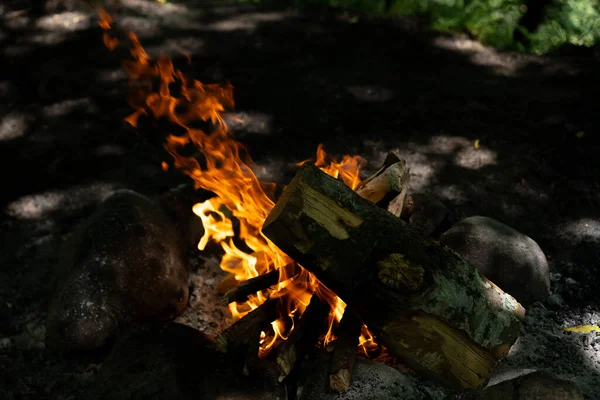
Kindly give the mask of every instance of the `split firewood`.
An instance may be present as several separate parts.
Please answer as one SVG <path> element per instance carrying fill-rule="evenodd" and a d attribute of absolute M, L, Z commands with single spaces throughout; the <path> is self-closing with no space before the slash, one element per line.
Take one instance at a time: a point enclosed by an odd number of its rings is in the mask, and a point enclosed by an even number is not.
<path fill-rule="evenodd" d="M 234 273 L 230 273 L 224 278 L 219 283 L 216 288 L 218 293 L 222 295 L 226 295 L 230 291 L 234 289 L 245 281 L 240 281 L 236 279 L 236 275 Z M 249 255 L 255 258 L 255 268 L 260 275 L 267 270 L 270 260 L 264 251 L 255 251 Z M 239 236 L 239 221 L 236 228 L 236 220 L 232 220 L 234 228 L 234 232 L 236 236 Z M 229 218 L 232 218 L 226 213 L 231 213 L 226 208 L 223 207 L 219 210 L 227 210 L 224 214 Z M 238 269 L 238 266 L 234 265 L 228 265 L 229 268 Z M 236 244 L 236 248 L 241 249 L 241 245 Z M 235 229 L 238 229 L 237 233 L 235 233 Z M 240 263 L 241 259 L 237 262 Z"/>
<path fill-rule="evenodd" d="M 358 195 L 372 202 L 380 205 L 386 208 L 396 216 L 400 215 L 409 184 L 410 178 L 410 171 L 405 161 L 399 158 L 394 152 L 390 152 L 386 158 L 382 167 L 370 177 L 361 182 L 356 188 L 355 191 Z"/>
<path fill-rule="evenodd" d="M 335 343 L 330 380 L 330 388 L 340 393 L 343 393 L 348 391 L 352 382 L 352 375 L 356 360 L 356 349 L 358 345 L 361 329 L 363 324 L 361 319 L 357 317 L 355 313 L 348 309 L 346 309 L 338 328 L 338 337 Z"/>
<path fill-rule="evenodd" d="M 508 350 L 518 337 L 524 310 L 516 300 L 483 277 L 475 267 L 465 261 L 456 253 L 430 240 L 424 240 L 419 232 L 400 219 L 360 196 L 348 187 L 311 164 L 303 164 L 265 221 L 262 232 L 292 258 L 310 271 L 339 296 L 365 321 L 391 353 L 400 358 L 410 367 L 449 386 L 459 388 L 479 387 L 486 383 L 495 364 Z"/>
<path fill-rule="evenodd" d="M 291 263 L 281 268 L 242 282 L 235 288 L 227 292 L 224 296 L 225 305 L 234 302 L 243 302 L 247 300 L 249 296 L 279 283 L 281 279 L 286 280 L 295 277 L 301 272 L 301 268 L 295 263 Z"/>
<path fill-rule="evenodd" d="M 235 278 L 235 274 L 229 273 L 217 284 L 216 289 L 216 290 L 219 294 L 224 295 L 235 288 L 239 283 L 239 281 Z"/>
<path fill-rule="evenodd" d="M 217 338 L 217 345 L 222 352 L 227 352 L 233 349 L 248 345 L 258 344 L 260 339 L 260 332 L 278 317 L 278 310 L 281 298 L 274 298 L 266 301 L 258 307 L 247 314 L 222 332 Z"/>
<path fill-rule="evenodd" d="M 299 357 L 303 356 L 311 346 L 316 346 L 319 335 L 325 325 L 324 321 L 329 311 L 329 307 L 322 302 L 316 295 L 313 295 L 309 304 L 287 340 L 283 342 L 277 350 L 276 362 L 279 367 L 279 382 L 283 381 L 290 373 Z"/>

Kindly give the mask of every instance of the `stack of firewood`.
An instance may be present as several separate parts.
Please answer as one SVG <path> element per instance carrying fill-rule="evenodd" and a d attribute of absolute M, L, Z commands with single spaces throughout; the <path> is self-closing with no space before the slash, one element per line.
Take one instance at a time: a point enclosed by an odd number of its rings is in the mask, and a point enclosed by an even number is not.
<path fill-rule="evenodd" d="M 349 389 L 361 327 L 364 321 L 391 353 L 414 370 L 453 388 L 476 388 L 486 384 L 493 367 L 508 351 L 517 338 L 525 310 L 515 299 L 481 275 L 477 269 L 451 250 L 423 237 L 420 232 L 399 218 L 406 198 L 410 175 L 406 163 L 392 151 L 378 171 L 353 190 L 309 163 L 303 165 L 283 193 L 263 225 L 263 233 L 302 267 L 295 263 L 245 282 L 225 295 L 226 302 L 244 302 L 248 296 L 277 284 L 281 276 L 294 279 L 305 267 L 348 304 L 339 326 L 333 355 L 330 382 L 332 389 L 342 392 Z M 317 296 L 313 297 L 289 338 L 273 351 L 268 359 L 258 359 L 260 334 L 278 315 L 280 296 L 274 296 L 224 331 L 217 340 L 222 351 L 245 351 L 247 373 L 255 366 L 268 364 L 277 370 L 281 381 L 290 374 L 300 356 L 314 348 L 319 336 L 323 334 L 329 309 Z"/>

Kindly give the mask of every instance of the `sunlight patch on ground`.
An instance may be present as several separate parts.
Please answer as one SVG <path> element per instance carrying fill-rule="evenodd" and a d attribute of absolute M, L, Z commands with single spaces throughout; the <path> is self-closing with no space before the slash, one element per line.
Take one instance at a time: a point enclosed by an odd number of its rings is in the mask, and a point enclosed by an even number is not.
<path fill-rule="evenodd" d="M 293 170 L 297 168 L 296 163 L 286 163 L 282 160 L 278 159 L 276 160 L 267 160 L 264 162 L 256 164 L 252 166 L 252 170 L 258 179 L 263 182 L 284 182 L 284 176 L 286 171 Z"/>
<path fill-rule="evenodd" d="M 33 116 L 21 113 L 15 112 L 11 112 L 3 117 L 0 121 L 0 142 L 5 141 L 9 141 L 24 136 L 33 122 Z"/>
<path fill-rule="evenodd" d="M 245 136 L 245 134 L 253 134 L 266 135 L 272 133 L 273 128 L 272 125 L 272 115 L 264 113 L 249 111 L 244 112 L 228 113 L 224 115 L 224 119 L 229 128 L 234 131 L 243 131 L 240 136 Z"/>
<path fill-rule="evenodd" d="M 476 170 L 487 166 L 496 165 L 496 153 L 488 149 L 480 147 L 476 150 L 472 145 L 459 151 L 454 158 L 454 163 L 459 166 L 468 169 Z"/>
<path fill-rule="evenodd" d="M 118 30 L 125 32 L 134 32 L 141 39 L 155 37 L 161 35 L 161 25 L 159 21 L 149 19 L 142 16 L 138 17 L 130 16 L 126 16 L 117 19 L 116 24 Z"/>
<path fill-rule="evenodd" d="M 167 39 L 159 44 L 145 46 L 145 50 L 151 57 L 156 58 L 163 56 L 168 56 L 172 58 L 181 57 L 191 57 L 192 63 L 195 56 L 203 55 L 205 41 L 197 37 L 180 37 L 182 38 Z"/>
<path fill-rule="evenodd" d="M 5 27 L 11 30 L 17 30 L 22 29 L 28 26 L 31 22 L 31 18 L 23 11 L 17 11 L 8 13 L 2 16 L 2 21 Z"/>
<path fill-rule="evenodd" d="M 48 31 L 57 31 L 70 32 L 88 29 L 91 25 L 90 14 L 79 12 L 63 12 L 44 16 L 38 19 L 35 24 L 36 28 Z"/>
<path fill-rule="evenodd" d="M 65 41 L 69 38 L 68 34 L 64 32 L 46 32 L 42 33 L 37 33 L 29 35 L 25 38 L 25 41 L 37 45 L 50 46 L 57 45 Z"/>
<path fill-rule="evenodd" d="M 207 29 L 210 30 L 225 32 L 240 30 L 254 31 L 260 23 L 281 21 L 298 15 L 297 13 L 292 11 L 287 12 L 275 12 L 253 13 L 249 13 L 233 16 L 227 19 L 210 24 L 208 24 Z"/>
<path fill-rule="evenodd" d="M 45 218 L 56 212 L 62 212 L 67 213 L 78 210 L 97 204 L 118 188 L 118 185 L 110 183 L 97 183 L 88 185 L 71 187 L 65 190 L 58 190 L 45 192 L 37 194 L 26 195 L 12 202 L 6 207 L 5 211 L 9 216 L 20 219 L 31 220 Z"/>
<path fill-rule="evenodd" d="M 92 102 L 89 98 L 81 98 L 79 99 L 71 99 L 49 105 L 42 108 L 42 115 L 45 117 L 59 117 L 64 116 L 74 111 L 78 110 L 82 110 L 89 113 L 97 113 L 99 110 L 97 105 Z"/>
<path fill-rule="evenodd" d="M 597 219 L 586 218 L 564 224 L 559 228 L 557 232 L 559 236 L 568 236 L 577 240 L 596 241 L 600 241 L 600 220 Z"/>
<path fill-rule="evenodd" d="M 537 57 L 514 53 L 503 53 L 493 48 L 484 46 L 477 41 L 462 36 L 452 37 L 440 37 L 433 39 L 433 45 L 439 48 L 456 52 L 461 53 L 469 57 L 472 63 L 478 65 L 490 68 L 498 75 L 509 76 L 516 75 L 517 71 L 534 62 L 539 62 Z"/>
<path fill-rule="evenodd" d="M 192 11 L 184 4 L 176 4 L 170 1 L 163 3 L 145 0 L 122 0 L 119 5 L 119 8 L 128 8 L 149 16 L 153 16 L 163 18 L 167 16 L 182 15 L 189 15 Z"/>
<path fill-rule="evenodd" d="M 474 140 L 459 136 L 439 135 L 433 137 L 425 144 L 408 141 L 399 146 L 399 156 L 407 162 L 411 172 L 410 188 L 412 193 L 430 190 L 432 184 L 436 179 L 437 173 L 450 165 L 455 165 L 462 168 L 473 170 L 496 165 L 497 154 L 481 145 L 475 146 Z M 369 161 L 369 166 L 364 170 L 366 174 L 371 173 L 381 166 L 387 154 L 392 148 L 385 146 L 380 141 L 364 140 L 365 154 L 363 156 Z M 467 196 L 458 186 L 451 185 L 436 187 L 436 192 L 445 199 L 458 203 L 466 202 Z"/>
<path fill-rule="evenodd" d="M 427 145 L 417 145 L 413 148 L 417 151 L 426 154 L 446 155 L 451 156 L 454 164 L 463 168 L 475 170 L 488 166 L 496 165 L 497 154 L 475 140 L 459 136 L 454 136 L 440 135 L 432 137 Z"/>

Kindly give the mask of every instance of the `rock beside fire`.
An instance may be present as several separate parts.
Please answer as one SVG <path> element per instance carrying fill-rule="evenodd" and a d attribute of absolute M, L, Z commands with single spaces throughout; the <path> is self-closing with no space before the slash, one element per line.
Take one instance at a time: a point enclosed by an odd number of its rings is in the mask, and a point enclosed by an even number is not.
<path fill-rule="evenodd" d="M 357 358 L 353 374 L 353 381 L 348 391 L 340 394 L 330 389 L 329 380 L 331 357 L 326 353 L 322 353 L 314 359 L 302 366 L 303 375 L 298 390 L 298 400 L 390 400 L 402 399 L 419 400 L 423 399 L 434 400 L 446 399 L 446 393 L 443 389 L 411 376 L 404 375 L 390 366 L 361 358 Z"/>
<path fill-rule="evenodd" d="M 444 222 L 448 219 L 449 213 L 448 208 L 437 199 L 429 195 L 420 193 L 415 193 L 407 196 L 404 202 L 404 206 L 402 211 L 401 218 L 407 221 L 425 237 L 435 236 L 439 236 L 440 232 L 443 228 Z"/>
<path fill-rule="evenodd" d="M 56 291 L 50 305 L 47 323 L 46 340 L 48 347 L 61 351 L 96 350 L 110 343 L 118 329 L 133 321 L 152 321 L 170 319 L 181 313 L 187 304 L 189 271 L 185 246 L 173 222 L 160 209 L 156 204 L 144 196 L 128 190 L 121 190 L 108 197 L 95 213 L 77 227 L 65 244 L 58 263 Z"/>
<path fill-rule="evenodd" d="M 193 211 L 193 206 L 197 203 L 205 201 L 213 195 L 209 192 L 195 189 L 192 185 L 181 185 L 160 196 L 157 201 L 163 210 L 174 222 L 189 248 L 197 250 L 198 243 L 204 233 L 202 221 Z"/>
<path fill-rule="evenodd" d="M 516 378 L 493 385 L 479 391 L 475 391 L 459 395 L 454 398 L 457 400 L 502 400 L 508 399 L 523 400 L 583 400 L 583 397 L 575 383 L 567 380 L 560 379 L 551 374 L 541 371 L 537 371 Z"/>
<path fill-rule="evenodd" d="M 550 289 L 550 280 L 548 263 L 544 253 L 536 242 L 531 238 L 496 220 L 482 216 L 475 216 L 464 219 L 453 226 L 440 237 L 440 244 L 450 247 L 468 261 L 477 267 L 479 271 L 503 290 L 513 296 L 526 307 L 536 301 L 544 301 L 548 298 Z"/>
<path fill-rule="evenodd" d="M 213 343 L 202 333 L 192 328 L 176 323 L 169 323 L 165 325 L 146 327 L 119 340 L 101 367 L 95 384 L 84 398 L 92 400 L 149 399 L 185 399 L 194 400 L 203 399 L 226 400 L 285 400 L 285 388 L 277 383 L 276 378 L 254 372 L 251 376 L 245 377 L 238 373 L 242 369 L 237 367 L 221 353 L 215 350 Z"/>

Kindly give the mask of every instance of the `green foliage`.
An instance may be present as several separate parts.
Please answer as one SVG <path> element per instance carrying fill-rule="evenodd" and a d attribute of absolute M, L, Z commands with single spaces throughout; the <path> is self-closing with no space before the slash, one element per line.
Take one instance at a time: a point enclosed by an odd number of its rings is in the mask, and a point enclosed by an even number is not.
<path fill-rule="evenodd" d="M 545 21 L 538 29 L 535 34 L 530 36 L 531 44 L 531 50 L 536 53 L 545 53 L 563 44 L 568 43 L 580 46 L 593 46 L 600 38 L 600 0 L 554 0 L 554 3 L 548 8 Z"/>
<path fill-rule="evenodd" d="M 518 22 L 527 9 L 525 0 L 396 0 L 390 10 L 393 13 L 405 15 L 419 15 L 427 17 L 431 22 L 433 28 L 441 30 L 466 31 L 478 38 L 482 42 L 503 49 L 517 48 L 513 40 L 513 31 L 518 28 Z M 600 38 L 600 0 L 555 0 L 546 8 L 546 17 L 535 33 L 526 35 L 530 41 L 529 52 L 544 53 L 567 43 L 576 45 L 591 46 Z"/>
<path fill-rule="evenodd" d="M 294 7 L 302 7 L 315 4 L 320 4 L 351 11 L 361 12 L 373 15 L 380 15 L 386 12 L 393 15 L 412 15 L 426 18 L 434 29 L 443 31 L 466 32 L 478 38 L 481 42 L 502 49 L 519 49 L 541 54 L 568 43 L 581 46 L 591 46 L 600 39 L 600 0 L 555 0 L 546 8 L 546 16 L 535 33 L 531 34 L 524 32 L 529 41 L 527 48 L 517 45 L 513 40 L 513 31 L 518 28 L 518 22 L 526 10 L 526 0 L 392 0 L 388 11 L 385 0 L 242 0 L 240 1 L 285 3 Z"/>

